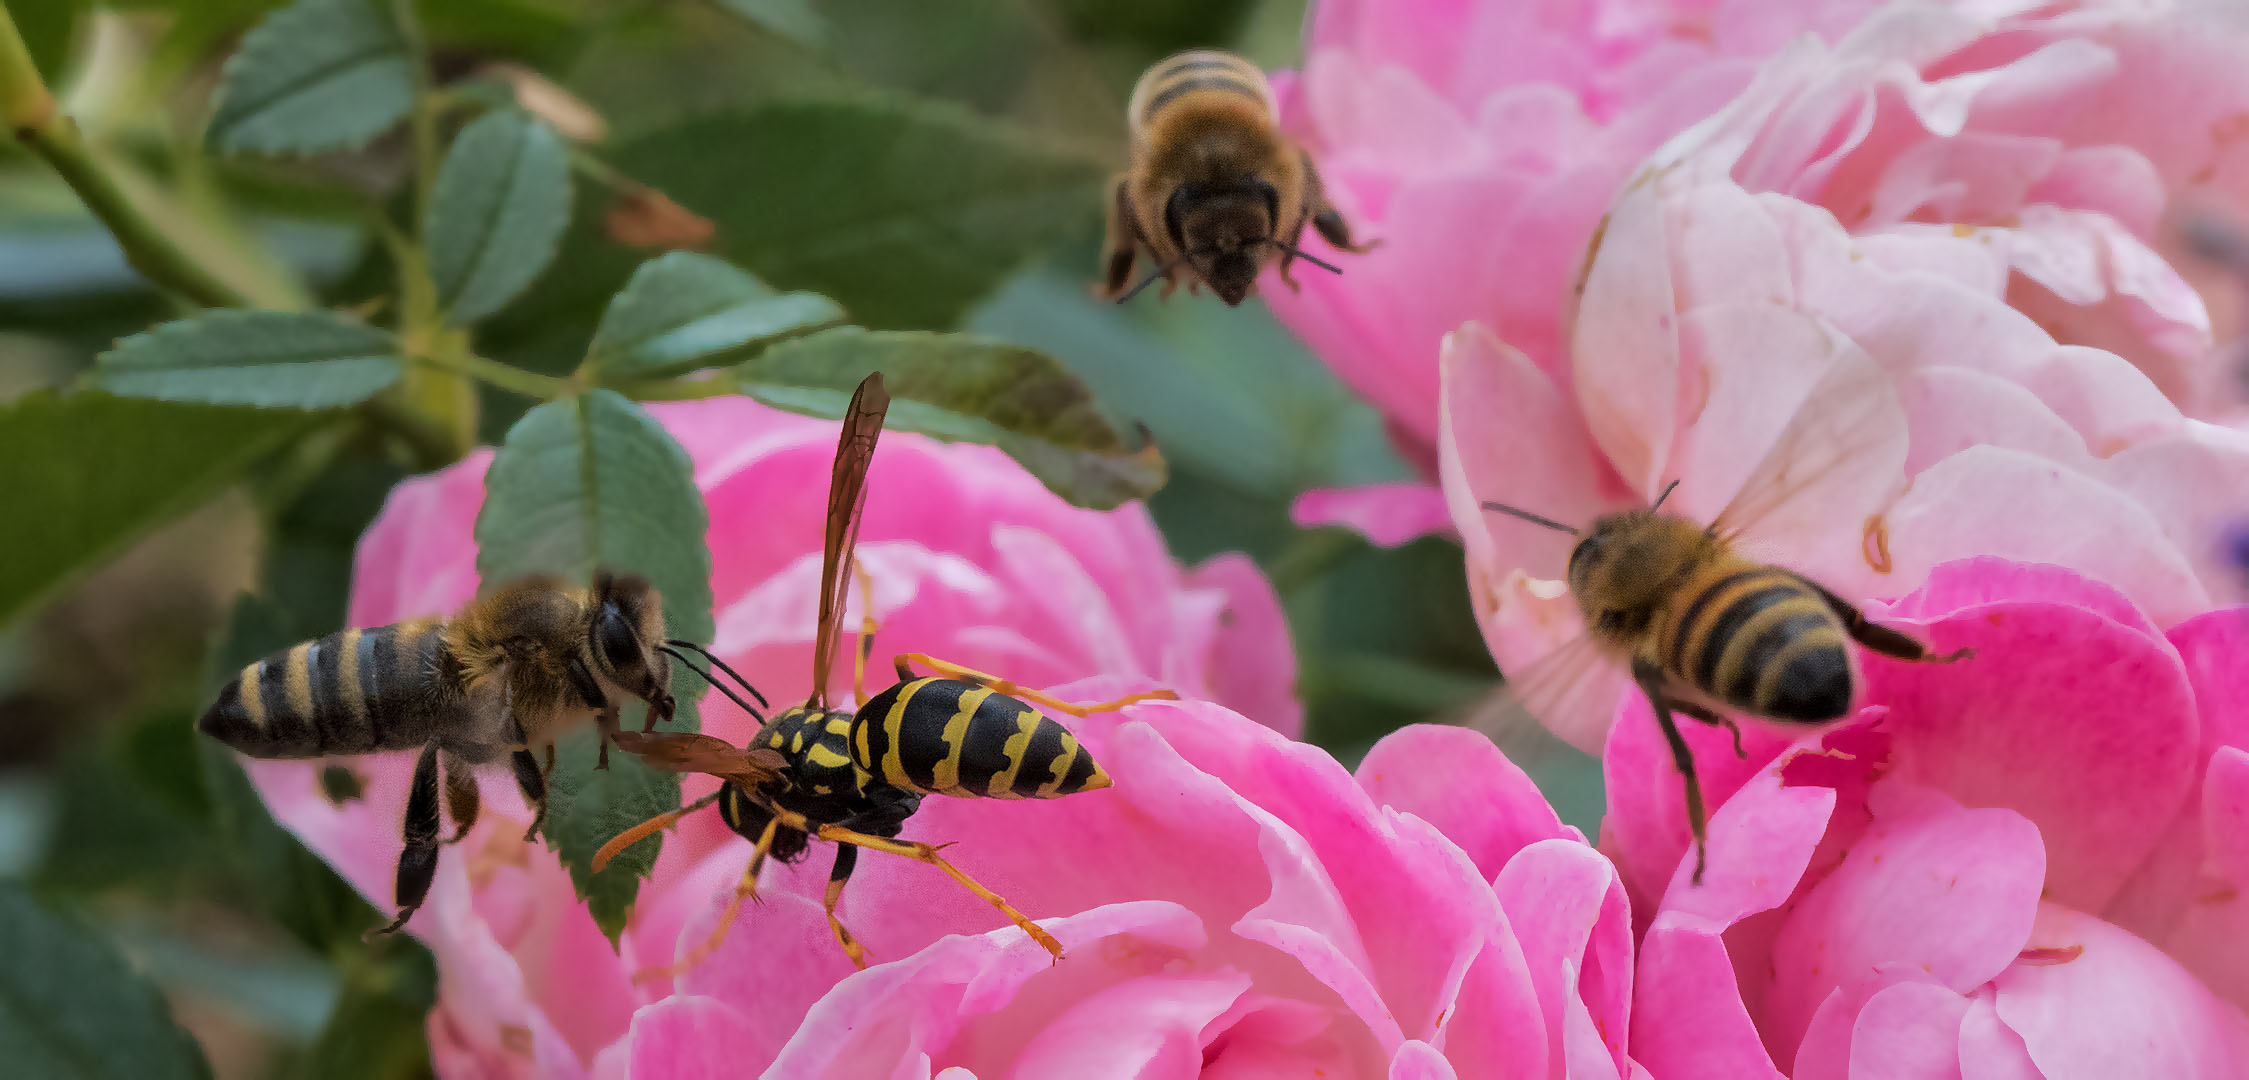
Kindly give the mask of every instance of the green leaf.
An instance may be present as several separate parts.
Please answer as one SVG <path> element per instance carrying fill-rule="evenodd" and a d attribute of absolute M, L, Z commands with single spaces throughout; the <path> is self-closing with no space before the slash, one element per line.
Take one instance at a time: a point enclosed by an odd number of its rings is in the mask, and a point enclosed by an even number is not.
<path fill-rule="evenodd" d="M 868 325 L 890 328 L 947 327 L 1032 254 L 1099 216 L 1102 165 L 958 108 L 928 103 L 876 100 L 779 102 L 743 111 L 700 117 L 631 141 L 613 156 L 638 178 L 719 225 L 720 252 L 782 288 L 808 289 L 834 298 Z"/>
<path fill-rule="evenodd" d="M 569 220 L 571 193 L 567 159 L 559 138 L 550 128 L 511 109 L 485 114 L 462 131 L 444 157 L 424 226 L 432 276 L 442 304 L 455 324 L 467 324 L 499 310 L 534 281 L 552 257 Z"/>
<path fill-rule="evenodd" d="M 0 1057 L 14 1075 L 96 1080 L 127 1076 L 152 1080 L 209 1076 L 209 1070 L 196 1043 L 174 1022 L 158 989 L 128 964 L 115 948 L 80 925 L 43 908 L 18 884 L 0 882 L 0 953 L 9 959 L 0 969 Z"/>
<path fill-rule="evenodd" d="M 312 409 L 349 405 L 366 399 L 398 380 L 401 368 L 395 341 L 385 331 L 323 313 L 215 310 L 128 337 L 98 357 L 94 385 L 120 395 L 207 403 Z"/>
<path fill-rule="evenodd" d="M 723 8 L 778 36 L 812 49 L 823 49 L 828 46 L 832 32 L 830 25 L 806 0 L 718 0 Z"/>
<path fill-rule="evenodd" d="M 0 406 L 0 504 L 11 513 L 7 557 L 0 559 L 0 620 L 4 620 L 104 560 L 153 527 L 201 503 L 279 442 L 308 424 L 305 414 L 144 401 L 88 392 L 64 397 L 41 391 Z"/>
<path fill-rule="evenodd" d="M 395 23 L 370 0 L 302 0 L 271 15 L 244 37 L 241 49 L 225 64 L 206 138 L 223 153 L 300 154 L 358 148 L 395 125 L 411 107 L 413 92 L 410 53 Z"/>
<path fill-rule="evenodd" d="M 882 371 L 894 402 L 889 417 L 890 427 L 923 432 L 944 440 L 993 444 L 1013 456 L 1054 491 L 1075 504 L 1106 509 L 1160 489 L 1166 476 L 1163 458 L 1142 432 L 1131 444 L 1101 413 L 1085 385 L 1047 353 L 966 335 L 925 332 L 873 332 L 849 326 L 778 345 L 731 370 L 743 392 L 776 407 L 828 417 L 840 417 L 853 388 L 868 372 Z"/>
<path fill-rule="evenodd" d="M 491 584 L 538 571 L 588 581 L 597 567 L 643 574 L 662 595 L 669 631 L 673 636 L 707 642 L 713 630 L 706 512 L 685 450 L 643 409 L 613 392 L 596 390 L 535 407 L 511 429 L 486 474 L 486 499 L 477 519 L 478 571 Z M 558 852 L 596 921 L 614 941 L 660 845 L 636 845 L 595 875 L 588 865 L 594 852 L 619 831 L 678 805 L 678 778 L 643 765 L 630 754 L 612 754 L 608 771 L 593 770 L 598 737 L 588 729 L 561 741 L 543 833 Z M 679 708 L 670 730 L 695 731 L 698 679 L 678 664 L 671 686 Z"/>
<path fill-rule="evenodd" d="M 657 377 L 677 374 L 724 361 L 774 339 L 832 325 L 843 320 L 844 311 L 827 297 L 805 292 L 780 293 L 720 259 L 688 252 L 673 252 L 645 262 L 610 303 L 593 338 L 587 361 L 603 376 Z"/>

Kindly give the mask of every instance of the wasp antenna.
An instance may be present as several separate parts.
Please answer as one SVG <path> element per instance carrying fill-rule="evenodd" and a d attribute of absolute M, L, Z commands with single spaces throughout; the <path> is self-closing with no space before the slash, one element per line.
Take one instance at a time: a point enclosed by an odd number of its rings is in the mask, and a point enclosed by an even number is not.
<path fill-rule="evenodd" d="M 673 647 L 689 649 L 699 654 L 735 680 L 738 685 L 758 701 L 761 706 L 771 708 L 770 703 L 760 691 L 727 663 L 704 647 L 695 643 L 679 639 L 666 640 L 665 644 Z"/>
<path fill-rule="evenodd" d="M 1152 284 L 1168 275 L 1179 263 L 1179 259 L 1156 269 L 1129 290 L 1116 301 L 1120 305 L 1128 302 Z"/>
<path fill-rule="evenodd" d="M 1486 510 L 1500 512 L 1546 527 L 1575 535 L 1580 533 L 1579 529 L 1544 516 L 1503 504 L 1488 501 L 1481 504 L 1482 508 Z"/>
<path fill-rule="evenodd" d="M 1679 485 L 1679 480 L 1675 479 L 1667 484 L 1649 509 L 1652 511 L 1659 508 L 1672 492 Z"/>
<path fill-rule="evenodd" d="M 704 679 L 710 685 L 724 694 L 762 725 L 766 718 L 759 710 L 725 684 L 717 679 L 708 671 L 697 666 L 683 654 L 667 646 L 658 646 L 659 650 L 672 657 Z"/>
<path fill-rule="evenodd" d="M 1293 245 L 1275 238 L 1268 238 L 1266 242 L 1297 258 L 1317 267 L 1338 275 L 1344 272 L 1341 268 L 1331 263 L 1312 255 Z"/>

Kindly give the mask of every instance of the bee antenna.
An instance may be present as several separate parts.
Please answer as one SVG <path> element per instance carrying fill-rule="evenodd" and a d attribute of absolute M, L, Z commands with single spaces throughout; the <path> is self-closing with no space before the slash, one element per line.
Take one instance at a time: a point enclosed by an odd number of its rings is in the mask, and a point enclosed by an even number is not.
<path fill-rule="evenodd" d="M 1662 491 L 1650 507 L 1651 511 L 1658 509 L 1678 485 L 1680 481 L 1674 478 Z"/>
<path fill-rule="evenodd" d="M 1174 270 L 1185 257 L 1177 259 L 1156 269 L 1115 301 L 1120 305 L 1128 302 L 1142 291 Z"/>
<path fill-rule="evenodd" d="M 1579 529 L 1544 516 L 1503 504 L 1488 501 L 1481 504 L 1483 509 L 1500 512 L 1556 530 L 1576 535 L 1580 533 Z"/>
<path fill-rule="evenodd" d="M 1338 275 L 1344 273 L 1341 268 L 1331 263 L 1312 255 L 1293 245 L 1276 238 L 1266 238 L 1265 242 L 1273 245 L 1296 258 L 1301 259 L 1317 267 Z"/>
<path fill-rule="evenodd" d="M 672 647 L 689 649 L 701 655 L 731 677 L 763 706 L 767 708 L 771 707 L 764 695 L 728 664 L 704 647 L 695 643 L 679 639 L 667 640 L 664 644 Z"/>
<path fill-rule="evenodd" d="M 724 683 L 714 678 L 710 672 L 697 666 L 681 653 L 667 646 L 658 646 L 659 651 L 663 652 L 677 660 L 726 696 L 762 725 L 765 721 L 764 715 Z"/>

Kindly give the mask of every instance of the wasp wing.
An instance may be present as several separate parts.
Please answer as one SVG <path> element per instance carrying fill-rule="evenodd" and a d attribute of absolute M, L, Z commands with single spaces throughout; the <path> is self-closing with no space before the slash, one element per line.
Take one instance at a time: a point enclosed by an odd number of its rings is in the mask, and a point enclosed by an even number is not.
<path fill-rule="evenodd" d="M 1906 425 L 1903 408 L 1889 378 L 1875 360 L 1854 346 L 1845 345 L 1814 385 L 1782 431 L 1710 527 L 1727 538 L 1829 531 L 1838 519 L 1857 523 L 1876 511 L 1903 472 Z"/>
<path fill-rule="evenodd" d="M 832 470 L 823 555 L 819 618 L 814 656 L 812 704 L 816 708 L 824 707 L 832 663 L 841 634 L 845 595 L 850 583 L 855 544 L 864 505 L 865 481 L 890 400 L 880 372 L 868 375 L 857 387 L 844 417 Z"/>

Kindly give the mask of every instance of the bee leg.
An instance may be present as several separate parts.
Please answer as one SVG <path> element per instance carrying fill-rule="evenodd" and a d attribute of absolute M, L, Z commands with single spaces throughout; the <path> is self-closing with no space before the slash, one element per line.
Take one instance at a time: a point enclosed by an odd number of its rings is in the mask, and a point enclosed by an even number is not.
<path fill-rule="evenodd" d="M 1178 693 L 1168 689 L 1140 692 L 1109 701 L 1087 704 L 1066 702 L 1045 693 L 993 675 L 918 653 L 898 655 L 895 664 L 901 681 L 910 680 L 914 677 L 912 665 L 917 663 L 944 677 L 975 683 L 999 693 L 1015 697 L 1026 702 L 1078 717 L 1098 712 L 1115 711 L 1133 703 L 1150 700 L 1178 700 Z"/>
<path fill-rule="evenodd" d="M 1059 941 L 998 895 L 982 885 L 939 854 L 942 845 L 903 841 L 852 830 L 839 825 L 816 825 L 800 814 L 784 811 L 776 816 L 790 827 L 809 832 L 823 840 L 876 850 L 923 862 L 936 867 L 972 893 L 985 900 L 1049 952 L 1059 962 L 1064 951 Z"/>
<path fill-rule="evenodd" d="M 1326 199 L 1323 184 L 1309 154 L 1305 153 L 1303 157 L 1305 176 L 1305 213 L 1316 230 L 1334 248 L 1353 253 L 1364 253 L 1379 246 L 1380 240 L 1354 242 L 1348 224 L 1337 209 Z"/>
<path fill-rule="evenodd" d="M 744 899 L 756 899 L 757 879 L 763 863 L 780 827 L 780 822 L 777 818 L 768 822 L 761 834 L 736 890 L 723 909 L 719 920 L 708 937 L 672 964 L 644 969 L 634 975 L 633 982 L 637 984 L 686 973 L 704 961 L 720 946 L 735 920 Z"/>
<path fill-rule="evenodd" d="M 1138 231 L 1129 199 L 1129 182 L 1126 175 L 1120 174 L 1113 188 L 1113 197 L 1108 208 L 1103 258 L 1105 266 L 1103 288 L 1105 297 L 1113 298 L 1123 293 L 1130 279 L 1138 248 Z"/>
<path fill-rule="evenodd" d="M 1706 814 L 1691 751 L 1680 732 L 1672 715 L 1672 706 L 1662 692 L 1664 677 L 1660 669 L 1644 661 L 1635 660 L 1631 668 L 1634 679 L 1646 695 L 1684 781 L 1684 792 L 1687 815 L 1695 848 L 1695 867 L 1691 880 L 1695 886 L 1701 883 L 1706 861 L 1705 839 Z"/>
<path fill-rule="evenodd" d="M 365 936 L 369 939 L 398 931 L 425 901 L 438 862 L 439 802 L 438 745 L 432 742 L 425 745 L 416 762 L 403 823 L 404 846 L 397 865 L 394 898 L 399 908 L 398 916 L 389 924 Z"/>
<path fill-rule="evenodd" d="M 1667 698 L 1666 703 L 1673 710 L 1704 724 L 1725 728 L 1731 735 L 1736 758 L 1747 759 L 1739 726 L 1732 720 L 1695 703 L 1675 698 Z"/>
<path fill-rule="evenodd" d="M 1878 653 L 1907 661 L 1937 663 L 1951 663 L 1974 656 L 1973 648 L 1963 648 L 1943 655 L 1931 655 L 1923 643 L 1901 632 L 1872 622 L 1855 606 L 1818 584 L 1804 579 L 1816 591 L 1831 610 L 1844 622 L 1846 630 L 1855 641 Z"/>
<path fill-rule="evenodd" d="M 861 591 L 862 603 L 862 620 L 854 655 L 853 686 L 854 701 L 863 706 L 868 699 L 865 689 L 865 670 L 871 658 L 875 637 L 880 625 L 873 615 L 873 584 L 871 575 L 856 559 L 853 563 L 853 572 Z"/>
<path fill-rule="evenodd" d="M 543 823 L 547 811 L 545 776 L 540 770 L 536 757 L 527 749 L 518 749 L 511 754 L 511 762 L 516 780 L 533 812 L 533 818 L 524 835 L 524 840 L 528 842 L 534 839 Z"/>
<path fill-rule="evenodd" d="M 473 769 L 466 761 L 450 753 L 442 755 L 445 792 L 448 810 L 455 825 L 455 832 L 444 842 L 449 845 L 457 843 L 464 839 L 475 823 L 480 813 L 480 794 Z"/>

